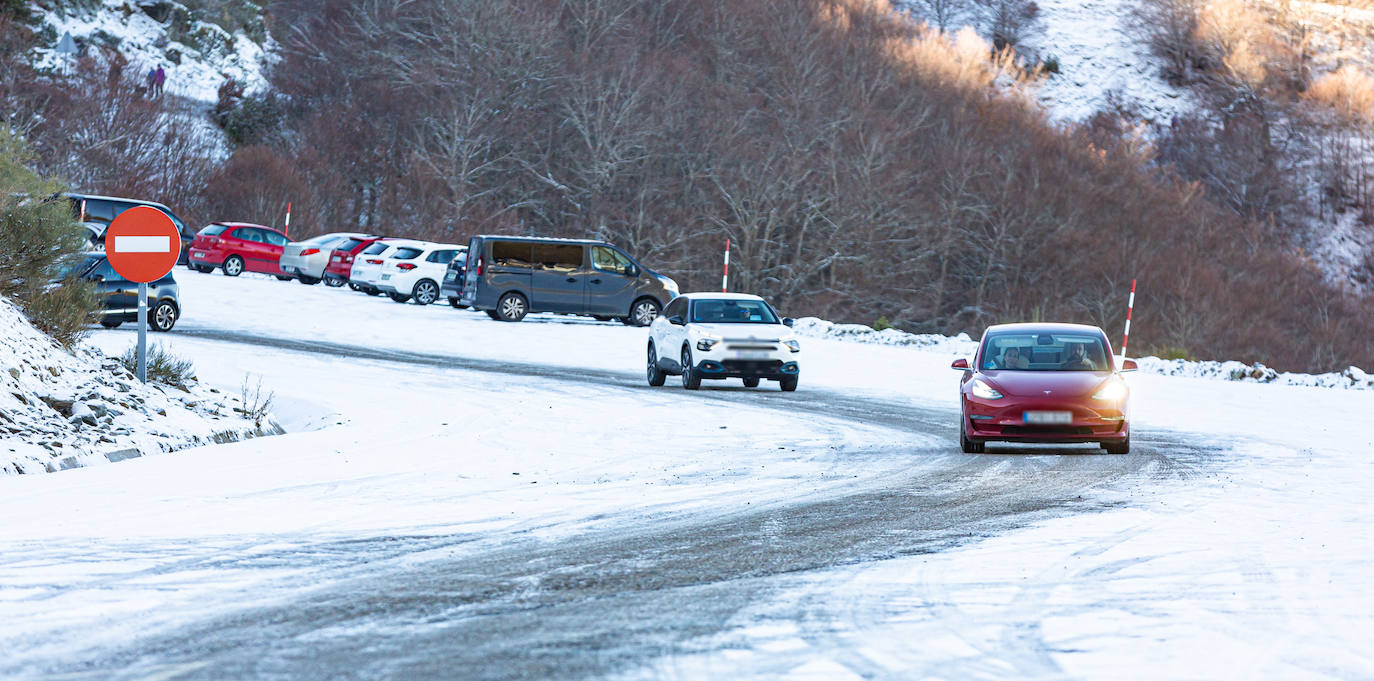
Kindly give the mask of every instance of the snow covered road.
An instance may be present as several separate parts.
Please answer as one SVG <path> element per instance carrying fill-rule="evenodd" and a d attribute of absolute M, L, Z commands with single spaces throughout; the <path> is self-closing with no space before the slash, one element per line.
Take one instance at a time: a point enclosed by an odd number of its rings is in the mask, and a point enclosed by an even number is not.
<path fill-rule="evenodd" d="M 318 287 L 180 272 L 188 313 L 165 342 L 195 362 L 203 380 L 233 391 L 251 373 L 275 391 L 289 435 L 31 478 L 1 480 L 0 567 L 0 677 L 94 679 L 763 678 L 1368 678 L 1374 674 L 1370 588 L 1369 443 L 1357 419 L 1371 406 L 1368 395 L 1140 376 L 1136 450 L 1116 458 L 1092 449 L 1009 448 L 967 457 L 954 444 L 952 383 L 947 354 L 823 341 L 808 342 L 800 391 L 649 389 L 640 375 L 643 330 L 557 318 L 501 325 L 469 312 L 406 305 Z M 96 344 L 122 352 L 132 331 L 100 332 Z M 1222 425 L 1214 436 L 1160 428 L 1205 426 L 1200 410 Z M 1305 425 L 1315 409 L 1343 409 L 1319 430 Z M 1258 411 L 1266 406 L 1267 429 L 1242 430 Z"/>

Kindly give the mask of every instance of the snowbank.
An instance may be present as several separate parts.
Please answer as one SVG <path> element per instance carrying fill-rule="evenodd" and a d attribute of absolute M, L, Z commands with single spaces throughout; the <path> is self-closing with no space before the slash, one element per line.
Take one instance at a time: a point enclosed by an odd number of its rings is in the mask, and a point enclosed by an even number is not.
<path fill-rule="evenodd" d="M 48 472 L 181 449 L 206 443 L 234 441 L 281 430 L 270 418 L 264 418 L 261 426 L 241 415 L 242 400 L 193 383 L 185 390 L 152 384 L 143 385 L 117 360 L 85 346 L 69 353 L 30 325 L 21 312 L 6 300 L 0 299 L 0 398 L 0 475 Z"/>
<path fill-rule="evenodd" d="M 1369 390 L 1374 389 L 1374 377 L 1357 367 L 1351 366 L 1343 371 L 1317 374 L 1279 372 L 1260 363 L 1248 364 L 1237 361 L 1213 361 L 1167 360 L 1151 356 L 1136 358 L 1141 372 L 1166 376 L 1177 376 L 1287 385 Z M 969 356 L 976 350 L 978 343 L 963 333 L 953 337 L 936 334 L 914 334 L 891 328 L 878 331 L 860 324 L 839 324 L 813 317 L 796 320 L 794 330 L 800 336 L 893 346 L 912 346 L 933 352 L 946 352 L 954 356 Z"/>

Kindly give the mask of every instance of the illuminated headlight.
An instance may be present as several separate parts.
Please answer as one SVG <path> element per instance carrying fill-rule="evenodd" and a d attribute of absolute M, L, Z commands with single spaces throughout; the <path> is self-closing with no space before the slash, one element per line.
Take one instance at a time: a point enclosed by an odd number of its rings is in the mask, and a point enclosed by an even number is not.
<path fill-rule="evenodd" d="M 795 339 L 786 339 L 781 342 L 793 353 L 797 353 L 800 352 L 801 348 L 799 341 Z"/>
<path fill-rule="evenodd" d="M 720 337 L 712 336 L 703 336 L 697 341 L 696 346 L 697 349 L 703 351 L 709 351 L 722 340 Z"/>
<path fill-rule="evenodd" d="M 661 281 L 665 289 L 673 294 L 674 297 L 680 294 L 679 287 L 673 279 L 666 277 L 661 277 Z"/>
<path fill-rule="evenodd" d="M 1003 394 L 996 390 L 979 378 L 972 381 L 971 391 L 974 396 L 983 399 L 993 400 L 1002 398 Z"/>
<path fill-rule="evenodd" d="M 1102 385 L 1098 391 L 1092 397 L 1096 400 L 1116 402 L 1123 399 L 1127 396 L 1128 391 L 1125 385 L 1122 381 L 1115 379 L 1110 379 Z"/>

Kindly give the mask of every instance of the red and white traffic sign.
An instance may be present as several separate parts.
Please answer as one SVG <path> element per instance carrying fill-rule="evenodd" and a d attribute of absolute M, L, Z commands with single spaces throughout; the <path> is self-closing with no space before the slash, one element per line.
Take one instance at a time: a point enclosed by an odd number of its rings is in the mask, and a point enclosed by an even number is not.
<path fill-rule="evenodd" d="M 158 280 L 171 271 L 179 258 L 181 247 L 180 234 L 171 219 L 162 211 L 146 206 L 138 206 L 121 212 L 105 231 L 105 247 L 108 260 L 115 271 L 127 280 L 137 283 L 148 283 Z"/>

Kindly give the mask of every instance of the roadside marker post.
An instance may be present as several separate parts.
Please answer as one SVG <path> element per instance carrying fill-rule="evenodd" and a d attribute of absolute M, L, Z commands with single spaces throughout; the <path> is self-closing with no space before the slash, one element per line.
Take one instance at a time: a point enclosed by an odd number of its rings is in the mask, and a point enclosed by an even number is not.
<path fill-rule="evenodd" d="M 108 227 L 105 234 L 106 255 L 111 267 L 124 279 L 138 284 L 137 303 L 138 342 L 137 349 L 137 374 L 140 381 L 146 383 L 146 367 L 147 359 L 146 344 L 148 283 L 159 280 L 173 269 L 180 254 L 181 244 L 179 232 L 170 218 L 160 210 L 146 206 L 138 206 L 120 213 Z"/>
<path fill-rule="evenodd" d="M 1133 279 L 1130 293 L 1128 301 L 1128 312 L 1126 320 L 1121 354 L 1124 360 L 1126 354 L 1128 341 L 1136 288 L 1136 280 Z"/>
<path fill-rule="evenodd" d="M 291 202 L 288 202 L 284 224 L 283 234 L 289 237 L 290 214 L 291 212 Z"/>
<path fill-rule="evenodd" d="M 730 239 L 727 238 L 724 255 L 724 265 L 722 283 L 722 292 L 728 292 L 728 273 L 729 265 Z"/>

